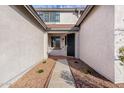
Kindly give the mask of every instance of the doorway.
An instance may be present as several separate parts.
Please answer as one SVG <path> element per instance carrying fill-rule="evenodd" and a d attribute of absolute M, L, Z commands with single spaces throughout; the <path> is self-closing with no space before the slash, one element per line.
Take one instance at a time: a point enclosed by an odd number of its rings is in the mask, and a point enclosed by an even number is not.
<path fill-rule="evenodd" d="M 74 58 L 75 54 L 75 33 L 70 33 L 72 34 L 67 34 L 67 56 L 73 56 Z"/>

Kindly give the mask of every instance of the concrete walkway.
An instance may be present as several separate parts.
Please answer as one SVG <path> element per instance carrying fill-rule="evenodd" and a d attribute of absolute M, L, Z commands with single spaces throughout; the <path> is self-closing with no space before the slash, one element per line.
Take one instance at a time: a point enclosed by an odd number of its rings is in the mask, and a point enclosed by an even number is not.
<path fill-rule="evenodd" d="M 74 78 L 73 77 L 70 70 L 68 63 L 66 59 L 61 59 L 57 61 L 55 67 L 54 71 L 53 69 L 53 75 L 52 73 L 51 79 L 48 86 L 50 88 L 75 88 Z"/>

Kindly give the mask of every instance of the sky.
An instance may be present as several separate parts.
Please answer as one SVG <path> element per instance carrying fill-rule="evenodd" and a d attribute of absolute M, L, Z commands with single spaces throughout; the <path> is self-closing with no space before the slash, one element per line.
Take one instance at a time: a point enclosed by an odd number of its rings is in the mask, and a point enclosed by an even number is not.
<path fill-rule="evenodd" d="M 85 8 L 87 6 L 85 5 L 33 5 L 34 8 Z"/>

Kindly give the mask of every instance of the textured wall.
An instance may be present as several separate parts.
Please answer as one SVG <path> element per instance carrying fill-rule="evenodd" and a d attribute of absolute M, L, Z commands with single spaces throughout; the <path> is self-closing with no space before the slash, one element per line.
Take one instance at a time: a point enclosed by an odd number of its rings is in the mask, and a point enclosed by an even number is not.
<path fill-rule="evenodd" d="M 75 24 L 77 22 L 78 18 L 78 16 L 73 13 L 69 12 L 71 13 L 60 13 L 60 24 Z"/>
<path fill-rule="evenodd" d="M 124 6 L 115 6 L 115 33 L 114 31 L 115 35 L 115 82 L 118 83 L 123 83 L 124 81 L 124 63 L 122 66 L 121 63 L 118 59 L 119 53 L 119 48 L 123 46 L 124 46 Z"/>
<path fill-rule="evenodd" d="M 79 58 L 80 50 L 79 52 L 80 47 L 80 43 L 79 40 L 80 42 L 79 32 L 76 32 L 75 35 L 75 57 L 78 58 Z"/>
<path fill-rule="evenodd" d="M 42 28 L 36 20 L 21 6 L 0 6 L 0 85 L 16 77 L 23 72 L 24 72 L 30 67 L 44 59 L 44 33 L 45 33 Z"/>
<path fill-rule="evenodd" d="M 115 79 L 114 72 L 114 6 L 96 6 L 90 13 L 85 20 L 81 25 L 80 34 L 80 59 L 84 61 L 90 66 L 96 70 L 96 71 L 104 76 L 110 80 L 114 82 L 114 77 Z"/>
<path fill-rule="evenodd" d="M 47 59 L 48 57 L 48 33 L 46 33 L 48 32 L 44 33 L 44 59 Z"/>

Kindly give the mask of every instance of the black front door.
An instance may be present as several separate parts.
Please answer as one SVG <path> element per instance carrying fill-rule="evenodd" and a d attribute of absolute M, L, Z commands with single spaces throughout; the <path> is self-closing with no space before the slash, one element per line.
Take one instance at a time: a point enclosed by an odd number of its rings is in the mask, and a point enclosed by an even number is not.
<path fill-rule="evenodd" d="M 68 34 L 67 37 L 67 56 L 75 56 L 75 34 L 73 32 L 72 34 Z"/>

